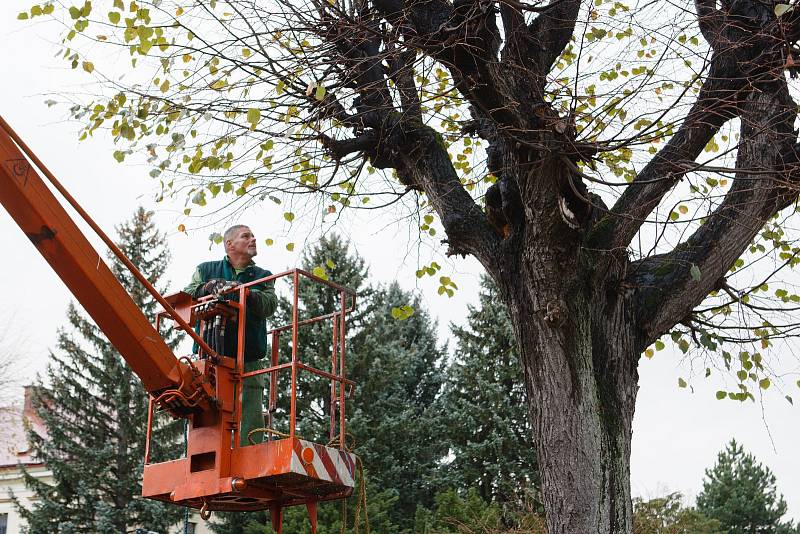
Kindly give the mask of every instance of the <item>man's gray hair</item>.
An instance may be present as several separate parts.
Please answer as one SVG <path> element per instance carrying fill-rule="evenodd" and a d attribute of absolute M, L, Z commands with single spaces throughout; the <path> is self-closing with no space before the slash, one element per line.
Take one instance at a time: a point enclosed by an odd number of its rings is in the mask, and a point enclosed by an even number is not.
<path fill-rule="evenodd" d="M 238 231 L 243 228 L 249 228 L 249 226 L 241 224 L 237 224 L 239 225 L 234 225 L 225 230 L 223 237 L 223 243 L 225 243 L 229 240 L 233 239 Z"/>

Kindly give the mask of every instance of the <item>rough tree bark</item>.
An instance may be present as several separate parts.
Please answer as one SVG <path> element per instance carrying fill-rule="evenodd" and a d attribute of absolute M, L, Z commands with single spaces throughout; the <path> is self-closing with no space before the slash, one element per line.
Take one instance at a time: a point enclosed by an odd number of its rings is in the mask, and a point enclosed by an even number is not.
<path fill-rule="evenodd" d="M 770 217 L 796 199 L 791 164 L 797 161 L 793 123 L 796 113 L 783 72 L 787 33 L 794 31 L 795 20 L 777 21 L 773 4 L 747 0 L 716 6 L 712 0 L 697 0 L 698 23 L 714 52 L 701 91 L 678 131 L 610 208 L 588 191 L 574 163 L 591 159 L 598 147 L 579 144 L 569 117 L 560 117 L 543 99 L 547 73 L 571 37 L 581 4 L 578 0 L 554 0 L 528 25 L 517 2 L 499 3 L 504 30 L 502 40 L 495 18 L 496 3 L 485 0 L 462 0 L 451 4 L 443 0 L 375 0 L 358 14 L 360 25 L 377 30 L 361 41 L 333 39 L 361 97 L 352 116 L 336 106 L 334 115 L 357 134 L 352 140 L 324 142 L 335 158 L 361 151 L 378 167 L 395 169 L 407 187 L 424 191 L 443 222 L 451 254 L 474 254 L 498 284 L 510 312 L 525 373 L 530 413 L 534 422 L 542 480 L 542 494 L 550 534 L 632 533 L 629 462 L 640 353 L 678 322 L 689 320 L 693 308 L 722 283 L 726 272 Z M 488 141 L 488 168 L 499 180 L 487 193 L 485 213 L 466 193 L 434 131 L 421 123 L 419 101 L 404 70 L 408 58 L 397 53 L 387 65 L 363 59 L 379 56 L 378 20 L 388 20 L 404 40 L 407 50 L 420 49 L 449 68 L 456 86 L 472 108 L 469 129 Z M 704 225 L 671 252 L 632 263 L 625 251 L 648 215 L 692 167 L 698 155 L 723 124 L 738 116 L 742 123 L 736 178 L 726 197 Z M 404 97 L 398 110 L 393 108 L 384 79 L 392 78 Z M 332 38 L 340 21 L 329 19 L 327 38 Z M 750 168 L 774 172 L 753 179 Z M 702 278 L 690 274 L 692 265 L 699 268 Z"/>

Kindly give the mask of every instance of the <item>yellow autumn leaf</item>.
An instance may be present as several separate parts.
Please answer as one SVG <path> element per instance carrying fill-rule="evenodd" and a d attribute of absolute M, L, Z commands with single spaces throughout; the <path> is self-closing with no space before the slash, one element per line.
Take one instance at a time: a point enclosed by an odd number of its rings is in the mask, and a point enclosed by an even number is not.
<path fill-rule="evenodd" d="M 209 85 L 209 89 L 210 88 L 214 90 L 221 90 L 225 88 L 228 84 L 226 80 L 222 78 L 220 78 Z"/>

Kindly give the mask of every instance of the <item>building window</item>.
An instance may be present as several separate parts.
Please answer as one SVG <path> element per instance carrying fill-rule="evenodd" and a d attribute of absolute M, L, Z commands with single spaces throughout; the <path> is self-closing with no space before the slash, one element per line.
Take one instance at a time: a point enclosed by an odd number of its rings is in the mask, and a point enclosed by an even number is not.
<path fill-rule="evenodd" d="M 0 534 L 6 534 L 7 532 L 8 514 L 6 513 L 2 513 L 4 514 L 0 514 Z"/>
<path fill-rule="evenodd" d="M 195 534 L 196 523 L 190 522 L 189 522 L 185 529 L 185 534 Z M 4 534 L 4 532 L 0 532 L 0 534 Z"/>

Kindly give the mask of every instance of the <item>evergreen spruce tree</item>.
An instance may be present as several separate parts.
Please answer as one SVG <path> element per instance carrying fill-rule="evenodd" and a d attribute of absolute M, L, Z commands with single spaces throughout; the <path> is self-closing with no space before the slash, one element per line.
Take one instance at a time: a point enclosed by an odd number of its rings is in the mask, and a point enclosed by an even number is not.
<path fill-rule="evenodd" d="M 352 340 L 351 375 L 358 385 L 352 407 L 349 429 L 357 444 L 357 452 L 363 460 L 370 486 L 395 493 L 398 499 L 389 514 L 393 522 L 405 530 L 413 527 L 416 507 L 432 507 L 435 492 L 434 481 L 437 467 L 447 448 L 437 416 L 435 402 L 443 386 L 446 349 L 438 345 L 436 326 L 417 296 L 401 289 L 395 282 L 375 292 L 371 315 L 364 327 Z M 401 321 L 392 316 L 391 309 L 409 304 L 416 311 L 408 318 Z"/>
<path fill-rule="evenodd" d="M 349 252 L 349 244 L 336 235 L 320 239 L 319 243 L 303 255 L 301 267 L 331 281 L 356 291 L 358 295 L 354 312 L 348 315 L 346 329 L 346 361 L 348 365 L 347 373 L 349 378 L 358 381 L 357 377 L 352 376 L 352 358 L 357 356 L 357 348 L 351 344 L 355 334 L 364 328 L 364 321 L 371 314 L 373 289 L 367 284 L 368 270 L 362 257 Z M 327 443 L 329 437 L 330 419 L 330 380 L 302 371 L 298 376 L 297 408 L 298 412 L 298 434 L 315 441 Z M 333 320 L 325 320 L 300 328 L 298 341 L 299 359 L 304 363 L 325 371 L 331 371 L 331 359 L 333 328 Z M 327 286 L 301 278 L 299 293 L 300 319 L 326 315 L 341 309 L 340 295 Z M 280 308 L 286 325 L 291 321 L 291 301 L 283 298 Z M 288 345 L 281 351 L 289 359 L 291 352 L 288 343 L 290 336 L 286 334 L 282 339 Z"/>
<path fill-rule="evenodd" d="M 184 515 L 182 509 L 140 497 L 148 402 L 148 397 L 137 378 L 97 327 L 71 304 L 67 316 L 70 328 L 59 331 L 57 349 L 51 353 L 47 373 L 47 389 L 40 387 L 35 398 L 37 413 L 44 422 L 46 434 L 29 434 L 35 454 L 53 473 L 53 484 L 35 478 L 23 470 L 26 485 L 33 491 L 37 501 L 28 509 L 15 502 L 27 525 L 27 532 L 34 534 L 68 533 L 123 534 L 139 527 L 162 533 Z M 120 248 L 156 287 L 160 287 L 169 257 L 164 236 L 156 229 L 151 213 L 139 208 L 131 219 L 117 228 Z M 145 315 L 152 316 L 156 310 L 155 303 L 124 267 L 112 257 L 112 270 Z M 175 457 L 182 452 L 182 424 L 163 424 L 155 441 L 157 457 Z M 171 334 L 167 338 L 173 347 L 177 345 L 178 336 Z"/>
<path fill-rule="evenodd" d="M 703 483 L 703 490 L 697 497 L 697 509 L 707 517 L 718 520 L 727 534 L 781 534 L 795 531 L 790 524 L 781 522 L 781 518 L 787 510 L 787 506 L 782 496 L 777 492 L 776 479 L 770 469 L 757 462 L 755 458 L 744 450 L 735 440 L 731 440 L 724 450 L 719 453 L 716 464 L 705 472 L 706 477 Z"/>
<path fill-rule="evenodd" d="M 440 483 L 448 487 L 464 490 L 473 488 L 485 502 L 512 502 L 517 506 L 531 500 L 540 481 L 536 466 L 535 447 L 527 413 L 523 378 L 509 317 L 495 286 L 488 277 L 483 277 L 478 307 L 470 307 L 466 327 L 453 327 L 452 331 L 457 343 L 453 361 L 448 370 L 446 386 L 439 402 L 442 420 L 441 428 L 449 443 L 452 460 L 442 467 Z"/>

